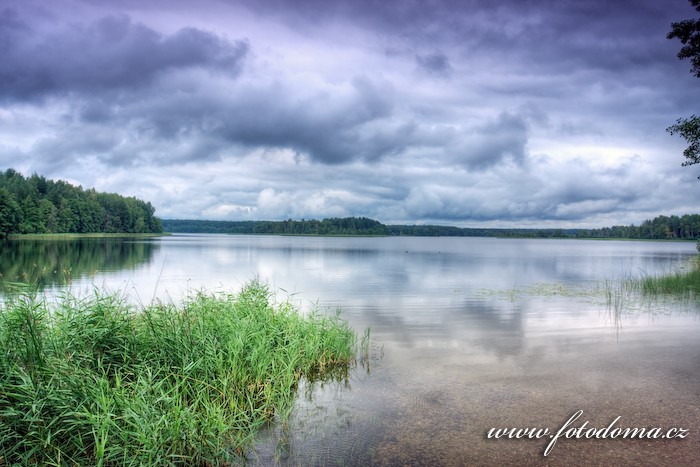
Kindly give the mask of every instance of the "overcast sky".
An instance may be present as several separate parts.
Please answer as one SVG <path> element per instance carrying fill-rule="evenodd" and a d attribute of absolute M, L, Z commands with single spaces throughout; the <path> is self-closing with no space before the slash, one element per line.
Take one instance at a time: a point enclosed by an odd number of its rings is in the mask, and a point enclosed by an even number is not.
<path fill-rule="evenodd" d="M 700 166 L 682 167 L 684 140 L 665 131 L 678 118 L 700 113 L 700 81 L 690 73 L 690 63 L 676 59 L 680 42 L 666 39 L 671 22 L 698 17 L 688 0 L 405 0 L 289 0 L 155 0 L 0 0 L 0 167 L 151 201 L 161 218 L 236 220 L 366 216 L 387 223 L 436 223 L 462 226 L 595 227 L 636 223 L 660 215 L 699 213 Z"/>

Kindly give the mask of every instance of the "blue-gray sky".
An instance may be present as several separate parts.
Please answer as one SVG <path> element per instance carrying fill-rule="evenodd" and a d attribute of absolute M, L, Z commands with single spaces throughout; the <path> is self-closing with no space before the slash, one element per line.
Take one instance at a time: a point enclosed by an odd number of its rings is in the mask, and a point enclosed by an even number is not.
<path fill-rule="evenodd" d="M 665 39 L 672 22 L 698 16 L 687 0 L 597 0 L 423 1 L 143 0 L 0 0 L 0 166 L 151 201 L 160 217 L 238 220 L 367 216 L 388 223 L 437 223 L 463 226 L 592 227 L 636 223 L 663 214 L 697 213 L 700 167 L 682 167 L 684 141 L 664 130 L 678 119 L 700 112 L 700 81 L 690 73 L 690 64 L 676 58 L 681 43 Z"/>

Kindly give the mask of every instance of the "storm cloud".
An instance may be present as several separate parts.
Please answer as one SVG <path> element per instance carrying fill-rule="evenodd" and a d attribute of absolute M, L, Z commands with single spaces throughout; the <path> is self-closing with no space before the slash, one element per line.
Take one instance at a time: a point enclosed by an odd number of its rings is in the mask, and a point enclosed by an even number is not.
<path fill-rule="evenodd" d="M 665 38 L 672 22 L 695 16 L 687 0 L 558 2 L 545 0 L 503 2 L 451 1 L 412 2 L 207 0 L 196 5 L 183 1 L 121 2 L 66 0 L 51 2 L 6 0 L 0 12 L 0 166 L 151 200 L 160 216 L 170 218 L 247 219 L 320 218 L 330 216 L 366 216 L 392 223 L 446 223 L 465 226 L 598 226 L 638 222 L 657 215 L 696 211 L 697 170 L 681 167 L 683 141 L 664 132 L 677 119 L 697 112 L 700 83 L 676 57 L 679 45 Z"/>
<path fill-rule="evenodd" d="M 73 93 L 84 94 L 133 89 L 151 85 L 161 75 L 170 71 L 196 67 L 233 76 L 239 73 L 248 48 L 245 42 L 231 42 L 215 35 L 192 27 L 183 28 L 170 35 L 164 35 L 143 24 L 135 23 L 125 14 L 110 15 L 89 23 L 71 23 L 56 31 L 44 33 L 28 24 L 15 10 L 5 9 L 0 16 L 1 43 L 6 46 L 0 66 L 0 95 L 6 99 L 22 100 L 51 95 Z"/>

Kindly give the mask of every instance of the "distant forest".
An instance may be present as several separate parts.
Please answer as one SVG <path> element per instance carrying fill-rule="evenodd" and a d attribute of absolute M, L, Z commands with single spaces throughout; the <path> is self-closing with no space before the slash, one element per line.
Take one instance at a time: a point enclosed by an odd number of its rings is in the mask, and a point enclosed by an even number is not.
<path fill-rule="evenodd" d="M 289 235 L 352 235 L 385 236 L 392 235 L 389 227 L 375 220 L 365 218 L 348 217 L 350 218 L 333 218 L 321 220 L 304 220 L 296 221 L 291 219 L 283 221 L 220 221 L 198 220 L 163 220 L 163 228 L 165 232 L 182 233 L 209 233 L 232 234 L 266 234 Z"/>
<path fill-rule="evenodd" d="M 76 187 L 64 181 L 54 181 L 35 174 L 26 178 L 12 168 L 0 173 L 0 238 L 13 234 L 48 233 L 162 233 L 162 224 L 160 219 L 154 216 L 155 209 L 151 204 L 133 197 L 124 197 L 117 194 L 100 193 L 92 189 L 84 190 L 81 186 Z"/>
<path fill-rule="evenodd" d="M 637 225 L 605 227 L 598 229 L 530 229 L 466 228 L 436 225 L 386 225 L 375 220 L 363 217 L 334 218 L 317 220 L 251 221 L 164 220 L 155 217 L 155 208 L 148 202 L 111 193 L 101 193 L 62 181 L 54 181 L 35 174 L 27 178 L 12 168 L 0 173 L 0 238 L 13 234 L 46 233 L 159 233 L 163 232 L 241 234 L 385 236 L 465 236 L 555 238 L 600 238 L 700 240 L 700 215 L 660 216 Z"/>
<path fill-rule="evenodd" d="M 182 233 L 258 234 L 297 235 L 359 235 L 382 236 L 464 236 L 551 238 L 599 238 L 700 240 L 700 214 L 677 216 L 659 216 L 651 220 L 647 220 L 638 226 L 633 225 L 608 227 L 597 229 L 513 229 L 491 228 L 463 228 L 451 226 L 429 225 L 385 225 L 375 220 L 364 218 L 333 218 L 321 220 L 245 221 L 171 220 L 163 219 L 163 228 L 165 232 Z"/>

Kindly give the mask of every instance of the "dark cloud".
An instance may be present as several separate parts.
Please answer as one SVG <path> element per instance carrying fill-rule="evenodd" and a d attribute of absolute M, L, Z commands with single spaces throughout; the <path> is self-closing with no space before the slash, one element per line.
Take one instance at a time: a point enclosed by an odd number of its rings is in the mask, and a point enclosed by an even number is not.
<path fill-rule="evenodd" d="M 50 175 L 55 173 L 63 167 L 72 166 L 78 166 L 89 158 L 97 158 L 108 155 L 119 145 L 119 134 L 104 127 L 100 128 L 74 127 L 62 132 L 59 137 L 45 137 L 37 140 L 31 148 L 30 153 L 35 160 L 34 166 L 36 171 L 43 174 Z M 125 161 L 130 166 L 133 162 L 133 158 Z"/>
<path fill-rule="evenodd" d="M 432 54 L 418 55 L 416 57 L 416 61 L 419 68 L 420 69 L 430 74 L 438 76 L 448 77 L 452 69 L 449 59 L 444 53 L 437 52 Z"/>
<path fill-rule="evenodd" d="M 389 85 L 361 77 L 351 80 L 350 86 L 332 87 L 322 90 L 297 89 L 277 82 L 266 84 L 250 84 L 234 88 L 225 96 L 204 88 L 198 92 L 172 97 L 168 96 L 132 109 L 129 118 L 143 118 L 145 127 L 155 131 L 154 135 L 161 139 L 176 140 L 181 136 L 219 139 L 223 144 L 250 147 L 289 149 L 322 163 L 335 164 L 356 160 L 372 161 L 400 151 L 408 144 L 412 127 L 408 124 L 393 121 L 394 93 Z M 206 158 L 207 154 L 192 155 Z"/>
<path fill-rule="evenodd" d="M 0 162 L 107 191 L 139 194 L 154 202 L 160 213 L 171 217 L 272 218 L 365 215 L 389 222 L 584 224 L 630 223 L 673 210 L 695 210 L 695 172 L 681 168 L 683 144 L 663 131 L 677 119 L 696 111 L 700 87 L 676 56 L 679 45 L 665 39 L 670 23 L 695 14 L 686 1 L 581 0 L 576 2 L 529 0 L 486 2 L 481 0 L 381 2 L 370 0 L 299 1 L 207 0 L 196 5 L 184 0 L 123 1 L 91 0 L 4 0 L 9 7 L 0 13 Z M 245 42 L 226 39 L 227 34 L 248 38 Z"/>
<path fill-rule="evenodd" d="M 3 51 L 9 52 L 15 45 L 17 36 L 23 34 L 27 34 L 31 31 L 26 24 L 21 20 L 17 12 L 9 8 L 5 8 L 0 13 L 0 45 Z"/>
<path fill-rule="evenodd" d="M 457 163 L 469 169 L 476 170 L 484 170 L 503 163 L 509 161 L 519 165 L 523 163 L 527 155 L 528 127 L 526 120 L 520 115 L 503 111 L 496 119 L 474 127 L 465 129 L 454 135 L 455 144 L 448 147 L 448 151 L 453 154 Z"/>
<path fill-rule="evenodd" d="M 156 77 L 165 72 L 181 68 L 199 67 L 233 76 L 240 72 L 243 60 L 249 50 L 246 42 L 232 42 L 211 33 L 194 28 L 184 28 L 170 35 L 164 35 L 142 24 L 134 22 L 124 14 L 107 16 L 88 24 L 74 23 L 54 33 L 32 30 L 13 10 L 5 10 L 0 17 L 0 43 L 6 46 L 0 65 L 0 96 L 6 100 L 23 100 L 55 94 L 82 93 L 137 88 L 151 84 Z"/>
<path fill-rule="evenodd" d="M 219 89 L 207 82 L 192 84 L 189 92 L 178 92 L 170 88 L 167 82 L 162 82 L 159 90 L 122 99 L 115 103 L 97 96 L 79 100 L 73 111 L 64 118 L 61 140 L 51 143 L 52 137 L 32 146 L 32 151 L 39 156 L 59 160 L 79 156 L 93 156 L 112 166 L 129 166 L 148 161 L 168 165 L 192 161 L 218 160 L 223 153 L 244 153 L 252 149 L 287 149 L 311 160 L 326 164 L 348 163 L 355 160 L 374 161 L 402 151 L 412 142 L 416 128 L 411 122 L 394 116 L 395 97 L 391 86 L 359 76 L 346 85 L 319 90 L 294 88 L 280 83 L 251 83 Z M 96 138 L 106 128 L 113 138 Z M 82 128 L 93 128 L 86 132 Z"/>
<path fill-rule="evenodd" d="M 385 125 L 375 121 L 370 121 L 364 124 L 340 126 L 336 124 L 343 120 L 343 114 L 334 114 L 319 120 L 315 116 L 298 114 L 293 111 L 279 114 L 277 109 L 268 108 L 254 118 L 241 116 L 238 109 L 234 110 L 235 114 L 222 131 L 224 136 L 232 143 L 255 147 L 272 147 L 282 149 L 290 149 L 315 161 L 330 164 L 346 163 L 354 160 L 375 161 L 387 155 L 401 152 L 409 142 L 401 138 L 411 134 L 412 128 L 409 124 L 396 127 L 389 122 Z"/>
<path fill-rule="evenodd" d="M 674 46 L 664 39 L 671 22 L 694 14 L 688 1 L 627 0 L 611 1 L 590 0 L 568 1 L 546 0 L 485 2 L 477 0 L 454 1 L 450 0 L 379 2 L 372 0 L 340 0 L 332 1 L 300 0 L 290 3 L 283 0 L 242 1 L 251 10 L 275 17 L 310 36 L 318 34 L 319 29 L 310 25 L 349 22 L 402 43 L 409 43 L 419 49 L 428 44 L 433 47 L 450 47 L 454 54 L 466 58 L 477 56 L 485 57 L 497 64 L 505 64 L 533 72 L 557 68 L 564 73 L 580 67 L 630 74 L 671 62 L 673 57 L 669 52 Z M 421 69 L 448 69 L 444 54 L 420 53 L 416 59 Z"/>

